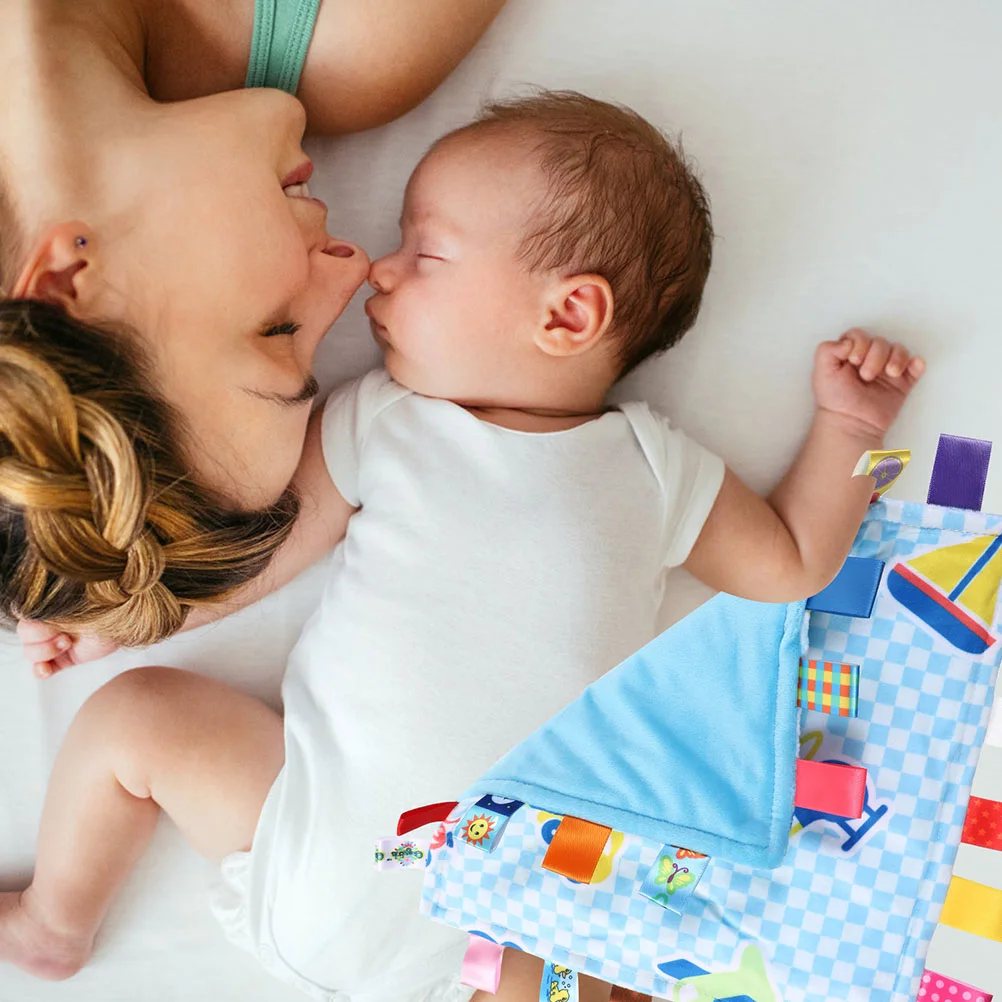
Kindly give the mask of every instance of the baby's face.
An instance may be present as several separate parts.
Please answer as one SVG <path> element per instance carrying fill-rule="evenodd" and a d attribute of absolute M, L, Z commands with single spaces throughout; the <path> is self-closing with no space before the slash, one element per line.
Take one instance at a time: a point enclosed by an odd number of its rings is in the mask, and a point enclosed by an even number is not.
<path fill-rule="evenodd" d="M 529 272 L 518 259 L 518 250 L 534 207 L 545 191 L 542 176 L 525 144 L 495 138 L 461 136 L 436 147 L 416 168 L 405 193 L 399 249 L 373 262 L 368 280 L 376 293 L 366 302 L 366 311 L 391 377 L 416 392 L 465 404 L 519 406 L 535 379 L 542 356 L 533 339 L 547 321 L 544 298 L 550 277 Z"/>

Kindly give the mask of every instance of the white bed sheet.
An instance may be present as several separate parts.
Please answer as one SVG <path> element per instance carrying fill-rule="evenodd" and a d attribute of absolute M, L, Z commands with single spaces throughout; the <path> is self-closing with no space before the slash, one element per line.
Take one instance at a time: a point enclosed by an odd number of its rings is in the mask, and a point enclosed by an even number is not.
<path fill-rule="evenodd" d="M 757 1 L 511 0 L 487 38 L 435 96 L 401 121 L 367 135 L 307 144 L 317 161 L 316 191 L 331 204 L 331 231 L 356 240 L 375 255 L 392 248 L 402 187 L 418 156 L 437 135 L 471 116 L 482 97 L 529 83 L 574 88 L 631 105 L 664 128 L 681 131 L 711 193 L 719 242 L 702 318 L 681 348 L 634 376 L 624 389 L 666 408 L 686 430 L 717 451 L 756 488 L 771 486 L 791 458 L 810 419 L 810 360 L 816 341 L 856 323 L 907 341 L 929 358 L 929 374 L 888 443 L 913 448 L 914 461 L 895 491 L 899 497 L 922 500 L 940 430 L 1002 441 L 1002 414 L 995 386 L 1000 360 L 999 252 L 1002 229 L 1002 125 L 997 96 L 1002 90 L 1002 7 L 985 0 L 948 5 L 932 0 Z M 13 888 L 29 874 L 47 772 L 71 716 L 91 691 L 122 669 L 151 662 L 178 665 L 226 679 L 276 704 L 284 658 L 312 606 L 322 568 L 317 568 L 252 609 L 151 651 L 123 653 L 41 684 L 32 679 L 11 637 L 0 642 L 0 885 Z M 0 1002 L 56 1000 L 234 1002 L 300 998 L 225 941 L 204 904 L 213 872 L 166 823 L 107 921 L 92 964 L 70 982 L 50 986 L 0 967 Z M 929 964 L 1002 996 L 1002 947 L 941 928 Z M 326 389 L 377 361 L 358 298 L 321 350 L 318 373 Z M 962 847 L 958 872 L 1002 887 L 1002 869 L 993 855 Z M 667 616 L 681 616 L 706 594 L 681 573 L 671 581 Z M 986 755 L 975 792 L 1002 796 L 1002 756 Z M 1002 476 L 990 477 L 984 507 L 1002 509 Z"/>

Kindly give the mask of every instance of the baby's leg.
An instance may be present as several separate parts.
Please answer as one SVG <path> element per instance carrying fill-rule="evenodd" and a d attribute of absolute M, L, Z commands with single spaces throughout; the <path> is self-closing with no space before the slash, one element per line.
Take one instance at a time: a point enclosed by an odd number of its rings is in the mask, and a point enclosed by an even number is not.
<path fill-rule="evenodd" d="M 285 759 L 281 718 L 261 702 L 216 681 L 174 668 L 146 668 L 123 673 L 94 694 L 74 719 L 54 766 L 41 823 L 34 881 L 23 893 L 0 893 L 0 960 L 11 962 L 39 977 L 57 979 L 72 976 L 90 957 L 93 939 L 110 902 L 146 846 L 162 806 L 200 853 L 216 858 L 250 846 L 263 802 Z"/>
<path fill-rule="evenodd" d="M 470 1002 L 538 1002 L 540 995 L 540 983 L 543 971 L 543 962 L 538 958 L 513 949 L 506 949 L 502 958 L 502 970 L 497 994 L 493 995 L 483 992 L 476 992 Z M 611 985 L 591 977 L 578 975 L 580 1002 L 609 1002 Z"/>

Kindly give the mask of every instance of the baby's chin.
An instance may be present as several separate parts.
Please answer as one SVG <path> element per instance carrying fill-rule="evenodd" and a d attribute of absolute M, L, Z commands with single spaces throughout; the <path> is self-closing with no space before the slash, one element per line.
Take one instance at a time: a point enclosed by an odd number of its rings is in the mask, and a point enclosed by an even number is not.
<path fill-rule="evenodd" d="M 424 391 L 415 383 L 412 372 L 408 372 L 399 355 L 385 341 L 381 341 L 380 346 L 383 357 L 383 365 L 390 377 L 398 384 L 414 392 L 424 395 Z"/>
<path fill-rule="evenodd" d="M 421 396 L 439 399 L 454 400 L 462 395 L 454 392 L 439 378 L 423 373 L 412 365 L 406 363 L 390 346 L 383 350 L 384 367 L 392 379 L 399 385 Z"/>

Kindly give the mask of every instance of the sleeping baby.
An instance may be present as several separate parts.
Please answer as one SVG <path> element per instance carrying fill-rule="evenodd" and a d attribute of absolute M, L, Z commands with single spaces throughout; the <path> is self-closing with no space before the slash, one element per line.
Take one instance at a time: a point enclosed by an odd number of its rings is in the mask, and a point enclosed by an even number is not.
<path fill-rule="evenodd" d="M 284 684 L 285 724 L 250 697 L 201 676 L 158 667 L 124 673 L 94 695 L 74 722 L 55 768 L 42 825 L 35 878 L 25 893 L 0 895 L 0 957 L 46 977 L 68 977 L 85 962 L 104 911 L 145 843 L 159 804 L 200 849 L 224 860 L 215 909 L 228 934 L 273 972 L 316 997 L 371 1002 L 469 997 L 456 978 L 467 936 L 419 916 L 420 873 L 382 880 L 371 864 L 374 839 L 392 830 L 402 809 L 451 797 L 598 677 L 653 637 L 667 570 L 682 565 L 713 588 L 764 601 L 794 601 L 819 591 L 839 570 L 866 509 L 874 481 L 850 476 L 862 452 L 878 448 L 925 366 L 902 347 L 856 330 L 818 347 L 814 365 L 815 414 L 802 452 L 768 499 L 753 493 L 717 458 L 641 401 L 610 406 L 606 396 L 620 377 L 677 342 L 696 319 L 711 258 L 712 232 L 706 196 L 679 149 L 635 112 L 577 94 L 546 92 L 489 107 L 479 119 L 436 142 L 406 186 L 399 248 L 372 264 L 367 314 L 386 365 L 334 393 L 313 419 L 297 479 L 304 510 L 291 539 L 267 573 L 228 608 L 248 603 L 333 549 L 321 602 L 290 657 Z M 498 998 L 536 998 L 540 961 L 508 950 Z M 52 670 L 74 661 L 73 651 L 57 653 L 59 637 L 31 632 L 28 654 Z M 582 999 L 608 999 L 609 986 L 584 978 Z"/>

